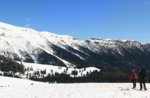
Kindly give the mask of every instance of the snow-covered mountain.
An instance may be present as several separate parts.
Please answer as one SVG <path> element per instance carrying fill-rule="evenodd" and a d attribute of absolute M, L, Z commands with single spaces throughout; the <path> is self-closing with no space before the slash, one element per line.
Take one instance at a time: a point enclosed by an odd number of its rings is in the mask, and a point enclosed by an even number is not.
<path fill-rule="evenodd" d="M 56 55 L 54 47 L 55 48 L 59 47 L 67 51 L 65 47 L 66 45 L 73 46 L 72 44 L 75 42 L 81 42 L 77 40 L 74 40 L 74 38 L 69 36 L 59 35 L 54 34 L 47 32 L 39 32 L 28 28 L 24 28 L 18 27 L 11 25 L 3 23 L 0 23 L 0 54 L 17 60 L 20 59 L 21 59 L 27 62 L 43 63 L 56 65 L 63 66 L 68 66 L 73 65 L 66 60 Z M 78 54 L 77 56 L 79 57 Z M 76 55 L 75 53 L 74 55 Z"/>
<path fill-rule="evenodd" d="M 102 39 L 92 38 L 88 40 L 82 41 L 84 40 L 79 40 L 70 36 L 64 35 L 59 35 L 48 32 L 41 32 L 28 28 L 19 27 L 8 24 L 6 24 L 1 22 L 0 25 L 0 55 L 3 55 L 10 58 L 17 60 L 22 60 L 26 62 L 36 63 L 43 64 L 49 64 L 57 66 L 79 67 L 93 66 L 100 67 L 103 65 L 119 66 L 123 66 L 124 64 L 127 68 L 130 67 L 134 67 L 135 65 L 139 65 L 143 64 L 146 66 L 148 66 L 150 62 L 150 44 L 143 44 L 139 42 L 135 41 L 125 41 L 106 39 Z"/>

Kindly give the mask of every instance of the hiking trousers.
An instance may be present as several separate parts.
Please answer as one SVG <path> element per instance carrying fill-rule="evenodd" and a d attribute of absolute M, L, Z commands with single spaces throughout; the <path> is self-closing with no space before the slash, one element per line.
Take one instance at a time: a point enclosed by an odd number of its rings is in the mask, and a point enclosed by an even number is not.
<path fill-rule="evenodd" d="M 140 90 L 142 90 L 143 86 L 145 90 L 147 90 L 145 82 L 145 80 L 140 80 Z"/>

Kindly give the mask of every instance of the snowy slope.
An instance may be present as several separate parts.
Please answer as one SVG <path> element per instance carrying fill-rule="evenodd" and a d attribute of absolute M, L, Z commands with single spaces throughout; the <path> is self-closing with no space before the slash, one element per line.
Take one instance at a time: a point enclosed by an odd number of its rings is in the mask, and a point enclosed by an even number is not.
<path fill-rule="evenodd" d="M 39 50 L 42 50 L 49 54 L 53 55 L 54 56 L 65 63 L 65 64 L 69 66 L 70 63 L 69 62 L 64 60 L 60 58 L 55 55 L 54 55 L 53 51 L 55 51 L 51 48 L 51 44 L 55 44 L 60 46 L 58 47 L 64 47 L 62 46 L 66 43 L 71 44 L 73 40 L 73 38 L 69 36 L 59 35 L 54 34 L 47 32 L 41 32 L 37 31 L 27 28 L 17 27 L 9 24 L 1 23 L 0 24 L 0 54 L 7 56 L 9 55 L 12 58 L 14 58 L 14 55 L 19 58 L 23 58 L 21 59 L 25 60 L 27 55 L 31 57 L 34 61 L 36 63 L 38 62 L 37 57 L 37 56 L 41 51 Z M 63 42 L 60 44 L 58 43 Z M 64 42 L 61 41 L 64 40 Z M 68 43 L 69 42 L 71 43 Z"/>
<path fill-rule="evenodd" d="M 11 78 L 5 77 L 0 77 L 0 89 L 1 93 L 0 94 L 0 98 L 149 98 L 150 94 L 149 88 L 150 90 L 150 84 L 147 84 L 148 91 L 138 91 L 139 87 L 136 87 L 138 88 L 134 90 L 130 88 L 132 88 L 132 84 L 126 83 L 87 83 L 81 84 L 83 83 L 75 84 L 52 84 L 36 82 L 28 80 Z M 137 86 L 139 86 L 138 84 Z"/>
<path fill-rule="evenodd" d="M 25 74 L 29 73 L 33 74 L 35 71 L 46 70 L 46 76 L 49 74 L 53 74 L 57 72 L 58 73 L 64 73 L 69 75 L 73 77 L 72 72 L 72 71 L 76 71 L 75 70 L 79 73 L 75 76 L 78 77 L 82 77 L 83 75 L 87 75 L 87 73 L 92 73 L 94 71 L 100 71 L 100 69 L 94 67 L 80 68 L 81 69 L 77 68 L 71 68 L 73 67 L 69 68 L 64 67 L 49 65 L 38 64 L 30 63 L 23 63 L 23 64 L 27 70 L 27 68 L 31 68 L 34 70 L 32 71 L 26 71 Z"/>
<path fill-rule="evenodd" d="M 49 93 L 48 89 L 51 89 L 48 87 L 49 85 L 45 83 L 35 82 L 28 80 L 19 79 L 4 77 L 0 77 L 0 91 L 1 89 L 0 97 L 3 98 L 49 98 L 48 95 L 49 97 Z"/>
<path fill-rule="evenodd" d="M 42 32 L 34 30 L 33 29 L 20 27 L 0 22 L 0 55 L 3 55 L 9 58 L 12 58 L 16 60 L 22 60 L 25 62 L 35 63 L 42 64 L 46 64 L 58 66 L 77 67 L 83 68 L 84 67 L 94 66 L 98 67 L 101 65 L 109 65 L 113 64 L 119 66 L 117 65 L 128 65 L 132 64 L 133 65 L 138 63 L 138 61 L 141 63 L 149 62 L 150 60 L 148 59 L 144 59 L 140 62 L 141 58 L 149 58 L 150 56 L 150 45 L 148 44 L 143 44 L 139 42 L 135 41 L 131 41 L 125 40 L 125 41 L 109 39 L 102 39 L 92 38 L 88 40 L 83 41 L 67 35 L 60 35 L 44 31 Z M 116 59 L 121 62 L 115 62 Z M 129 57 L 130 56 L 132 57 L 128 59 L 125 59 Z M 130 63 L 126 64 L 126 62 Z M 136 56 L 134 57 L 131 56 Z M 113 58 L 114 60 L 111 59 Z M 143 64 L 146 65 L 148 64 Z"/>

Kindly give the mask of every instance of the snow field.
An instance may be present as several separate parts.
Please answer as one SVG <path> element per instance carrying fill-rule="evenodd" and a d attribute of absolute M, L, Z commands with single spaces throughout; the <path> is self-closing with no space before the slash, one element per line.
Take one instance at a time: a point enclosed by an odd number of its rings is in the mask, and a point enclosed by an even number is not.
<path fill-rule="evenodd" d="M 32 81 L 24 79 L 20 79 L 5 77 L 0 76 L 0 98 L 149 98 L 150 94 L 149 88 L 150 90 L 150 84 L 147 84 L 148 91 L 139 91 L 139 85 L 138 83 L 136 90 L 130 88 L 132 88 L 132 84 L 130 83 L 82 83 L 62 84 L 52 84 Z"/>

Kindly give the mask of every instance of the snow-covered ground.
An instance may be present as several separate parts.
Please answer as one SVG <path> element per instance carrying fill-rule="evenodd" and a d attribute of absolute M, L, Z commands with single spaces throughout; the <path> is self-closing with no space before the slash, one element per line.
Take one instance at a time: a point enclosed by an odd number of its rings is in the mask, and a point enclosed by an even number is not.
<path fill-rule="evenodd" d="M 54 73 L 58 72 L 56 73 L 64 73 L 69 75 L 73 77 L 75 75 L 72 75 L 72 71 L 76 71 L 75 70 L 79 73 L 75 76 L 78 77 L 82 77 L 82 76 L 87 74 L 88 73 L 92 73 L 94 71 L 100 71 L 100 69 L 93 67 L 80 68 L 79 70 L 79 68 L 75 68 L 71 67 L 71 68 L 64 67 L 49 65 L 39 64 L 31 63 L 27 63 L 23 62 L 23 64 L 25 67 L 26 68 L 31 68 L 32 66 L 33 71 L 31 72 L 30 70 L 29 73 L 34 73 L 34 71 L 46 70 L 46 72 L 47 74 L 45 75 L 52 74 L 52 71 Z M 28 72 L 27 70 L 26 74 Z"/>
<path fill-rule="evenodd" d="M 147 84 L 148 91 L 139 91 L 139 85 L 138 83 L 137 88 L 136 90 L 130 89 L 132 88 L 132 84 L 126 83 L 81 83 L 75 84 L 77 83 L 71 84 L 53 84 L 38 82 L 22 79 L 11 78 L 7 77 L 0 77 L 0 98 L 149 98 L 150 94 L 150 84 Z"/>

